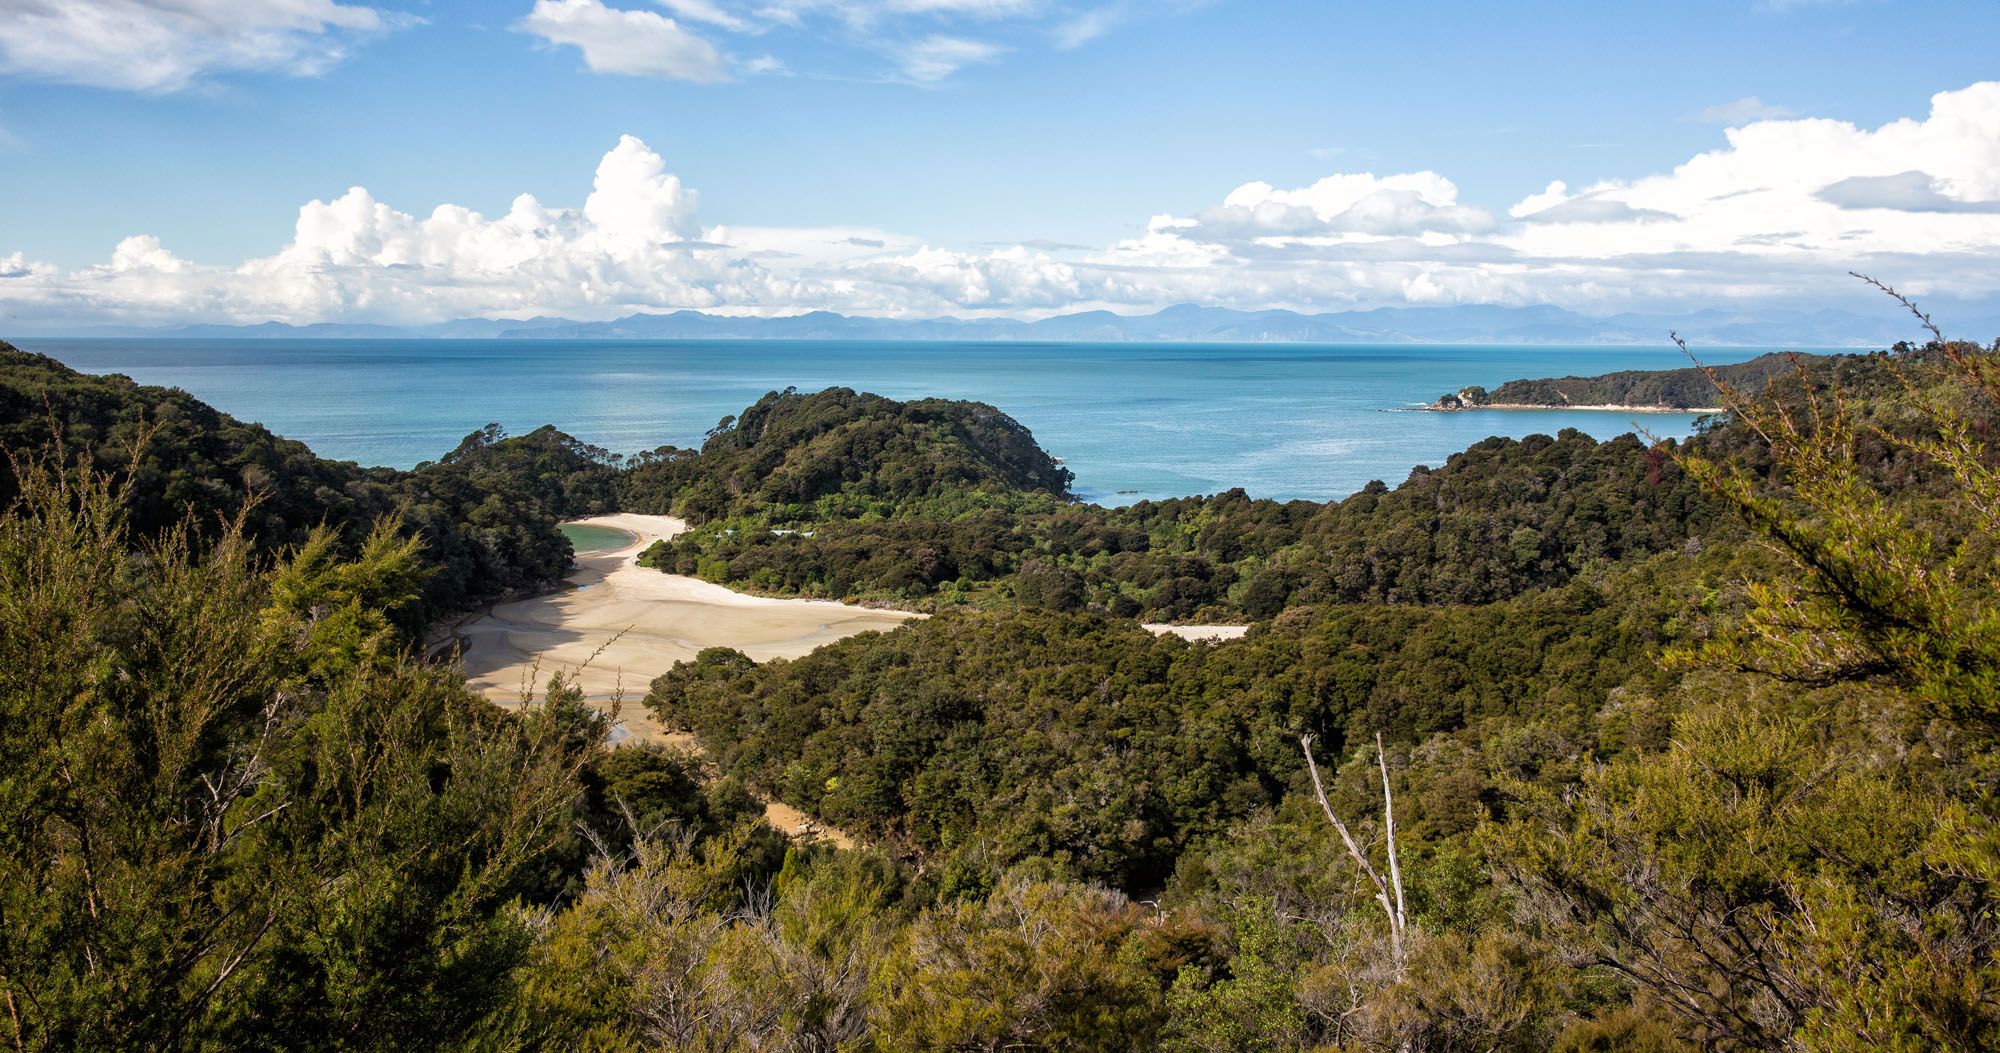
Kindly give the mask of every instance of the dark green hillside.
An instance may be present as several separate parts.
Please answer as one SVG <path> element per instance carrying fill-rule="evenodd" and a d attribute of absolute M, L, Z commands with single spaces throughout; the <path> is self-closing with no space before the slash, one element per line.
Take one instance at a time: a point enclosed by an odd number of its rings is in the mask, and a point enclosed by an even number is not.
<path fill-rule="evenodd" d="M 1677 549 L 1693 538 L 1731 527 L 1673 461 L 1674 444 L 1656 450 L 1629 435 L 1603 442 L 1566 429 L 1558 437 L 1488 438 L 1433 469 L 1419 469 L 1394 490 L 1374 485 L 1347 499 L 1314 507 L 1248 500 L 1241 492 L 1132 506 L 1109 513 L 1110 521 L 1142 530 L 1150 540 L 1148 552 L 1214 566 L 1236 611 L 1254 619 L 1298 603 L 1487 603 L 1567 582 L 1587 568 Z"/>
<path fill-rule="evenodd" d="M 954 499 L 1011 501 L 1030 494 L 1051 502 L 1068 500 L 1072 475 L 1037 446 L 1027 429 L 998 409 L 979 403 L 934 399 L 903 402 L 838 387 L 811 394 L 774 391 L 712 431 L 698 452 L 664 449 L 637 462 L 624 483 L 625 500 L 631 509 L 668 511 L 699 523 L 730 516 L 753 515 L 775 523 L 900 512 L 923 502 Z"/>
<path fill-rule="evenodd" d="M 0 449 L 30 457 L 59 435 L 67 451 L 128 479 L 129 525 L 139 536 L 155 537 L 186 519 L 211 538 L 242 512 L 246 536 L 265 554 L 299 545 L 322 523 L 334 528 L 343 550 L 352 554 L 378 519 L 398 516 L 402 535 L 424 538 L 422 606 L 434 613 L 558 580 L 569 562 L 569 545 L 554 528 L 554 513 L 519 495 L 513 478 L 479 470 L 476 457 L 415 472 L 363 467 L 316 457 L 306 446 L 229 416 L 176 389 L 141 386 L 124 377 L 80 374 L 52 359 L 0 344 Z M 0 463 L 0 502 L 11 502 L 18 490 L 12 467 Z"/>
<path fill-rule="evenodd" d="M 1800 364 L 1809 370 L 1823 367 L 1821 356 L 1770 353 L 1744 362 L 1702 369 L 1694 367 L 1659 371 L 1623 371 L 1597 376 L 1511 380 L 1490 391 L 1476 387 L 1443 397 L 1442 404 L 1463 399 L 1465 405 L 1590 406 L 1637 406 L 1679 408 L 1714 408 L 1723 405 L 1715 378 L 1736 389 L 1756 393 L 1776 378 L 1791 376 Z"/>
<path fill-rule="evenodd" d="M 648 704 L 699 734 L 708 756 L 604 746 L 605 726 L 559 681 L 544 705 L 509 714 L 478 700 L 449 669 L 411 662 L 393 617 L 492 536 L 484 510 L 543 522 L 645 476 L 549 430 L 510 440 L 482 431 L 439 464 L 400 474 L 328 462 L 176 394 L 8 358 L 9 501 L 0 522 L 0 1044 L 25 1049 L 466 1049 L 1404 1051 L 1989 1049 L 2000 1045 L 2000 814 L 1992 787 L 2000 750 L 1999 351 L 1943 346 L 1842 360 L 1804 390 L 1780 386 L 1688 444 L 1594 443 L 1575 434 L 1481 443 L 1433 471 L 1326 506 L 1219 495 L 1106 512 L 1023 487 L 952 424 L 918 426 L 857 396 L 828 428 L 783 432 L 825 466 L 862 454 L 791 535 L 769 530 L 807 505 L 758 506 L 759 486 L 799 475 L 755 439 L 640 459 L 642 470 L 713 482 L 735 511 L 688 556 L 716 560 L 726 539 L 765 536 L 799 560 L 755 564 L 806 583 L 959 591 L 1005 610 L 959 610 L 764 666 L 715 649 L 656 678 Z M 1177 610 L 1269 612 L 1244 640 L 1210 646 L 1151 636 L 1109 608 Z M 853 850 L 789 843 L 759 824 L 752 789 L 773 793 L 860 838 Z M 133 474 L 83 472 L 49 446 L 51 405 L 106 467 L 143 420 L 164 422 Z M 434 501 L 459 549 L 438 550 L 360 517 Z M 347 494 L 356 539 L 299 525 Z M 243 528 L 215 524 L 248 493 L 282 510 Z"/>
<path fill-rule="evenodd" d="M 1353 602 L 1486 603 L 1568 581 L 1587 566 L 1673 550 L 1716 529 L 1736 529 L 1673 462 L 1673 443 L 1658 451 L 1629 436 L 1603 443 L 1568 429 L 1559 436 L 1486 440 L 1434 469 L 1419 469 L 1394 490 L 1378 485 L 1328 505 L 1250 499 L 1240 491 L 1117 508 L 945 508 L 939 503 L 897 518 L 823 520 L 777 533 L 755 518 L 725 519 L 656 547 L 645 560 L 662 569 L 784 595 L 859 596 L 939 609 L 960 605 L 1090 610 L 1151 620 L 1224 622 L 1266 618 L 1292 605 Z"/>
<path fill-rule="evenodd" d="M 1741 533 L 1736 516 L 1681 469 L 1680 457 L 1691 452 L 1751 466 L 1764 458 L 1757 434 L 1724 416 L 1687 443 L 1651 444 L 1629 435 L 1600 443 L 1578 432 L 1483 441 L 1434 468 L 1419 468 L 1396 488 L 1373 484 L 1347 499 L 1321 504 L 1250 499 L 1240 491 L 1109 508 L 1051 503 L 1018 490 L 1010 501 L 983 490 L 905 489 L 873 515 L 853 516 L 828 509 L 806 517 L 797 505 L 721 517 L 645 554 L 649 566 L 769 594 L 879 600 L 925 609 L 1038 607 L 1170 621 L 1229 622 L 1263 619 L 1291 606 L 1365 602 L 1440 604 L 1493 602 L 1567 582 L 1592 567 L 1707 544 Z M 1892 354 L 1804 357 L 1801 372 L 1785 356 L 1767 356 L 1724 376 L 1745 397 L 1771 395 L 1790 405 L 1838 387 L 1890 431 L 1908 424 L 1895 408 L 1903 368 L 1935 366 L 1934 356 L 1909 348 Z M 1886 483 L 1930 485 L 1941 480 L 1910 453 L 1865 432 L 1859 439 Z M 1659 390 L 1703 374 L 1691 370 L 1587 379 L 1628 390 Z M 697 472 L 707 453 L 683 462 Z"/>
<path fill-rule="evenodd" d="M 0 521 L 0 861 L 0 1029 L 10 1047 L 32 1049 L 397 1048 L 412 1037 L 472 1029 L 496 1008 L 527 930 L 509 905 L 521 896 L 545 900 L 534 878 L 561 850 L 578 771 L 600 731 L 574 703 L 516 718 L 488 705 L 447 668 L 412 664 L 389 618 L 414 598 L 423 563 L 414 544 L 379 533 L 351 560 L 334 556 L 324 534 L 271 564 L 235 528 L 135 535 L 127 510 L 155 500 L 137 488 L 171 482 L 198 494 L 218 473 L 297 452 L 239 425 L 225 431 L 234 447 L 210 447 L 200 410 L 156 389 L 75 384 L 38 369 L 39 387 L 66 408 L 99 407 L 115 442 L 128 397 L 176 423 L 155 449 L 224 460 L 149 464 L 117 483 L 17 447 L 7 508 Z M 10 354 L 6 389 L 19 394 L 27 361 Z"/>
<path fill-rule="evenodd" d="M 624 457 L 580 441 L 547 424 L 522 436 L 508 436 L 498 424 L 492 424 L 466 437 L 458 447 L 435 462 L 420 464 L 415 471 L 457 475 L 481 486 L 532 503 L 544 513 L 564 519 L 621 511 L 619 489 Z"/>
<path fill-rule="evenodd" d="M 2000 977 L 1989 926 L 2000 899 L 2000 833 L 1989 780 L 2000 723 L 2000 569 L 1992 543 L 2000 461 L 1984 440 L 2000 411 L 2000 369 L 1990 354 L 1962 346 L 1852 360 L 1812 391 L 1783 390 L 1655 466 L 1701 488 L 1694 504 L 1651 508 L 1662 521 L 1691 513 L 1690 544 L 1593 556 L 1561 586 L 1465 605 L 1349 604 L 1287 611 L 1234 644 L 1190 645 L 1099 616 L 1032 611 L 953 613 L 763 666 L 714 650 L 656 680 L 648 704 L 701 734 L 723 768 L 908 857 L 917 895 L 938 898 L 883 961 L 904 986 L 873 1004 L 881 1049 L 949 1036 L 970 1049 L 1052 1032 L 990 1002 L 1055 974 L 1122 1015 L 1120 1027 L 1172 1049 L 1724 1049 L 1990 1048 L 2000 1036 Z M 1137 518 L 1127 530 L 1226 516 L 1274 553 L 1321 513 L 1227 496 Z M 1328 800 L 1387 882 L 1386 806 L 1395 812 L 1398 893 L 1380 895 L 1316 803 L 1297 736 L 1315 734 Z M 1457 492 L 1516 489 L 1557 440 L 1469 450 Z M 1566 523 L 1612 523 L 1548 488 L 1518 503 Z M 1149 898 L 1080 904 L 1059 890 L 1080 876 Z M 1453 500 L 1414 482 L 1405 514 Z M 1331 547 L 1366 518 L 1320 523 Z"/>
<path fill-rule="evenodd" d="M 1137 890 L 1161 882 L 1192 843 L 1277 804 L 1302 773 L 1295 736 L 1314 730 L 1335 753 L 1377 729 L 1403 743 L 1529 715 L 1563 724 L 1585 724 L 1608 691 L 1660 679 L 1652 663 L 1693 571 L 1673 560 L 1607 578 L 1482 607 L 1350 606 L 1292 612 L 1245 641 L 1218 648 L 1152 635 L 1127 621 L 1047 612 L 954 613 L 833 644 L 801 659 L 756 665 L 734 651 L 712 650 L 656 679 L 646 700 L 667 725 L 696 730 L 724 770 L 852 832 L 903 847 L 947 870 L 1047 857 L 1075 874 Z"/>
<path fill-rule="evenodd" d="M 537 708 L 510 715 L 467 688 L 456 669 L 414 660 L 405 615 L 548 579 L 568 563 L 568 548 L 533 498 L 508 497 L 503 476 L 456 463 L 403 473 L 330 461 L 174 391 L 81 374 L 0 345 L 0 702 L 0 1045 L 31 1050 L 520 1048 L 517 971 L 536 937 L 530 911 L 553 911 L 581 892 L 594 854 L 672 829 L 689 845 L 725 838 L 748 875 L 774 872 L 786 848 L 736 783 L 702 784 L 694 759 L 647 749 L 605 751 L 606 724 L 558 679 Z"/>

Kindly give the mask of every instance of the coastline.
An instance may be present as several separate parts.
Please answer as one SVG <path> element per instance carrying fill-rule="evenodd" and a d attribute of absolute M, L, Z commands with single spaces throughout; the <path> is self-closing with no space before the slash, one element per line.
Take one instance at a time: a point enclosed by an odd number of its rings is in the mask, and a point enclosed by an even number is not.
<path fill-rule="evenodd" d="M 1486 410 L 1523 411 L 1625 412 L 1663 414 L 1718 414 L 1727 412 L 1726 407 L 1683 407 L 1660 405 L 1622 404 L 1576 404 L 1548 405 L 1525 403 L 1488 403 L 1453 407 L 1433 404 L 1413 408 L 1428 412 L 1457 413 Z"/>
<path fill-rule="evenodd" d="M 580 524 L 621 530 L 632 536 L 630 543 L 618 549 L 579 555 L 563 589 L 497 604 L 464 619 L 452 628 L 463 647 L 459 660 L 469 685 L 500 705 L 519 705 L 524 697 L 538 697 L 549 674 L 573 672 L 588 701 L 601 708 L 617 699 L 637 700 L 653 677 L 709 647 L 731 647 L 758 661 L 801 656 L 820 646 L 859 632 L 891 629 L 917 614 L 856 607 L 831 601 L 754 597 L 696 579 L 637 566 L 637 555 L 654 541 L 675 536 L 688 526 L 674 517 L 622 513 L 579 520 Z M 650 713 L 627 711 L 619 721 L 633 737 L 649 738 Z"/>
<path fill-rule="evenodd" d="M 861 632 L 887 630 L 920 615 L 860 608 L 829 601 L 773 599 L 744 595 L 714 584 L 637 566 L 637 555 L 656 540 L 673 537 L 688 527 L 677 518 L 622 513 L 579 520 L 578 524 L 623 531 L 631 540 L 617 549 L 579 554 L 562 588 L 530 597 L 494 603 L 454 622 L 445 641 L 459 646 L 458 662 L 469 686 L 503 708 L 516 708 L 542 696 L 548 677 L 560 672 L 573 674 L 589 705 L 613 718 L 612 741 L 653 744 L 701 753 L 692 733 L 667 729 L 640 703 L 652 678 L 709 647 L 733 647 L 757 661 L 799 657 L 824 644 Z M 777 800 L 764 797 L 766 821 L 784 833 L 851 847 L 854 839 Z"/>
<path fill-rule="evenodd" d="M 625 550 L 638 543 L 639 535 L 628 528 L 608 526 L 585 519 L 570 521 L 559 524 L 558 529 L 569 538 L 574 549 L 578 539 L 566 528 L 577 527 L 620 535 L 624 539 L 617 545 L 587 549 L 576 549 L 574 554 L 576 558 L 602 555 Z"/>

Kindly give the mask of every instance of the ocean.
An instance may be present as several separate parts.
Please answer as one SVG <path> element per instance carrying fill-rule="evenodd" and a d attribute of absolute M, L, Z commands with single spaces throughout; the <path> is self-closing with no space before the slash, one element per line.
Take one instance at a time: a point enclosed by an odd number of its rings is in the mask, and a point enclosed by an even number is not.
<path fill-rule="evenodd" d="M 1688 360 L 1673 348 L 1405 345 L 861 343 L 826 341 L 635 342 L 631 341 L 28 339 L 14 341 L 88 373 L 125 373 L 141 383 L 178 387 L 239 418 L 257 421 L 327 457 L 405 468 L 447 453 L 467 434 L 493 421 L 518 434 L 547 423 L 617 453 L 699 444 L 707 430 L 771 390 L 845 386 L 897 398 L 933 396 L 987 401 L 1015 417 L 1074 472 L 1079 496 L 1105 505 L 1242 488 L 1255 497 L 1323 501 L 1351 494 L 1376 478 L 1396 486 L 1418 465 L 1440 465 L 1452 454 L 1492 434 L 1516 437 L 1574 427 L 1600 439 L 1641 428 L 1656 436 L 1686 436 L 1694 415 L 1579 411 L 1407 412 L 1447 391 L 1521 378 L 1682 367 Z M 1761 349 L 1703 350 L 1712 364 L 1746 360 Z"/>

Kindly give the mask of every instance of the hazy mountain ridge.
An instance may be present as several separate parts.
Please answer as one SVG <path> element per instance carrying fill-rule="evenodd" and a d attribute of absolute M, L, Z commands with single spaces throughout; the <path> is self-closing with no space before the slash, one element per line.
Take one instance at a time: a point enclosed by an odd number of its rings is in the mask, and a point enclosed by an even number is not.
<path fill-rule="evenodd" d="M 1552 306 L 1393 307 L 1319 314 L 1274 310 L 1251 312 L 1182 304 L 1147 315 L 1127 316 L 1099 310 L 1034 321 L 946 318 L 907 320 L 843 315 L 825 311 L 771 318 L 719 316 L 688 310 L 594 322 L 545 317 L 522 320 L 472 318 L 421 326 L 326 323 L 297 326 L 274 322 L 253 325 L 204 325 L 164 328 L 96 327 L 72 335 L 218 339 L 473 339 L 734 340 L 738 339 L 978 341 L 1293 343 L 1430 343 L 1660 345 L 1675 331 L 1693 343 L 1714 345 L 1842 347 L 1880 346 L 1911 337 L 1908 321 L 1892 313 L 1865 315 L 1841 311 L 1707 310 L 1685 313 L 1626 313 L 1599 318 Z M 1958 318 L 1954 328 L 1977 340 L 2000 331 L 2000 318 Z"/>

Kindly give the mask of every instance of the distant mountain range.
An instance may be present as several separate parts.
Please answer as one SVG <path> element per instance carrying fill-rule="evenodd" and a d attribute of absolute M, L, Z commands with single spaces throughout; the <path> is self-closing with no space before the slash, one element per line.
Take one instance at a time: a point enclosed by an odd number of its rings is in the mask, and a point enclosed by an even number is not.
<path fill-rule="evenodd" d="M 1033 321 L 946 318 L 910 320 L 847 316 L 825 311 L 774 318 L 729 317 L 688 310 L 662 314 L 636 314 L 610 321 L 585 322 L 559 318 L 467 319 L 410 327 L 339 323 L 182 326 L 169 328 L 93 327 L 68 335 L 224 339 L 485 339 L 983 341 L 1055 342 L 1414 343 L 1554 345 L 1660 345 L 1675 330 L 1692 343 L 1735 346 L 1850 347 L 1881 346 L 1920 335 L 1908 319 L 1888 310 L 1872 316 L 1832 310 L 1712 309 L 1682 314 L 1621 314 L 1595 318 L 1557 307 L 1468 306 L 1395 308 L 1316 314 L 1279 310 L 1249 312 L 1183 304 L 1138 317 L 1096 310 Z M 2000 319 L 1955 319 L 1949 331 L 1985 341 L 2000 333 Z"/>

